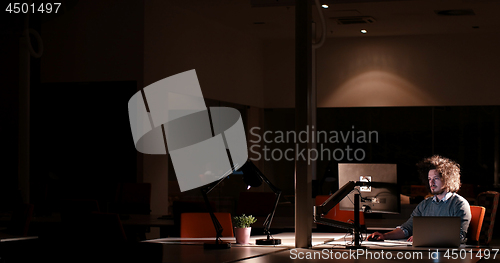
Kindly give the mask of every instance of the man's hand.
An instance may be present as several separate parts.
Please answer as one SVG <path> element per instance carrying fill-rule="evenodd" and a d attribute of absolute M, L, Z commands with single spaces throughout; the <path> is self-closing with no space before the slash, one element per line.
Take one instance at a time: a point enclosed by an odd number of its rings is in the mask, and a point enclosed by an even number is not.
<path fill-rule="evenodd" d="M 407 241 L 412 242 L 413 240 L 413 236 L 410 236 L 407 240 Z"/>
<path fill-rule="evenodd" d="M 384 235 L 382 233 L 378 232 L 375 232 L 368 236 L 368 239 L 371 239 L 380 241 L 384 240 Z"/>
<path fill-rule="evenodd" d="M 397 228 L 393 230 L 384 234 L 378 233 L 380 232 L 375 232 L 367 237 L 371 239 L 372 238 L 375 240 L 381 240 L 379 241 L 385 240 L 398 239 L 402 239 L 406 238 L 406 237 L 403 231 L 401 228 Z"/>

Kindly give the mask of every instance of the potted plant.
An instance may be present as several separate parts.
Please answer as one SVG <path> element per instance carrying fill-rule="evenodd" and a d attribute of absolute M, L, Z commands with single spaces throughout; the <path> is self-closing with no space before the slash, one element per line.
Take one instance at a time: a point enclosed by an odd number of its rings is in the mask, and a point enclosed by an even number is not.
<path fill-rule="evenodd" d="M 249 242 L 250 237 L 251 229 L 250 225 L 256 222 L 257 220 L 256 218 L 251 215 L 247 216 L 244 214 L 241 216 L 234 216 L 233 219 L 234 232 L 237 244 L 248 244 Z"/>

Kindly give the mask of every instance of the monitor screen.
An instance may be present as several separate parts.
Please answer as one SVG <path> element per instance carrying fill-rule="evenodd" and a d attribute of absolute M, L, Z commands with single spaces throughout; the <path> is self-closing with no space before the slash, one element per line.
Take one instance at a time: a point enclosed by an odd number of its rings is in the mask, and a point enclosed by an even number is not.
<path fill-rule="evenodd" d="M 397 164 L 355 164 L 351 163 L 347 164 L 338 163 L 339 179 L 339 188 L 346 184 L 347 182 L 352 181 L 356 182 L 360 181 L 375 183 L 371 186 L 358 186 L 361 199 L 360 204 L 360 208 L 366 212 L 389 213 L 400 213 L 400 200 L 399 189 L 397 185 Z M 354 194 L 359 192 L 355 189 L 339 203 L 340 210 L 354 210 Z"/>

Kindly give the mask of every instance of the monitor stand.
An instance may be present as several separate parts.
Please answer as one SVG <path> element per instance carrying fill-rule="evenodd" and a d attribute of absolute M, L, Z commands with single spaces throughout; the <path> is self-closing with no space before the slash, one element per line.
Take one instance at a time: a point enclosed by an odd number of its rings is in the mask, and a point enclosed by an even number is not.
<path fill-rule="evenodd" d="M 350 246 L 346 246 L 346 248 L 351 249 L 363 249 L 367 247 L 365 246 L 361 246 L 360 243 L 360 234 L 361 236 L 360 229 L 360 220 L 359 215 L 360 199 L 360 195 L 355 193 L 354 198 L 354 227 L 353 231 L 354 239 L 355 240 L 354 245 Z"/>

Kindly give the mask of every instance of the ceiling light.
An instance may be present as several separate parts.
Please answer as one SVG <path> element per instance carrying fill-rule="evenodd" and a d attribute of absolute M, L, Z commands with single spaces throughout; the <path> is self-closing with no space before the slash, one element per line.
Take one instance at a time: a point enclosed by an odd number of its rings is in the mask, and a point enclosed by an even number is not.
<path fill-rule="evenodd" d="M 368 33 L 367 32 L 367 30 L 363 29 L 361 29 L 360 32 L 364 34 Z"/>
<path fill-rule="evenodd" d="M 323 4 L 322 7 L 323 8 L 327 9 L 329 6 L 325 4 Z"/>

